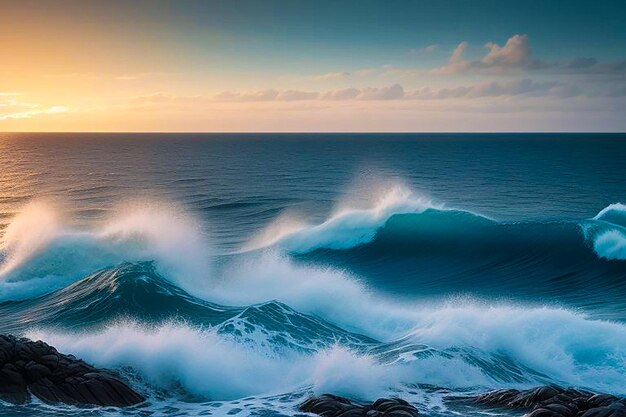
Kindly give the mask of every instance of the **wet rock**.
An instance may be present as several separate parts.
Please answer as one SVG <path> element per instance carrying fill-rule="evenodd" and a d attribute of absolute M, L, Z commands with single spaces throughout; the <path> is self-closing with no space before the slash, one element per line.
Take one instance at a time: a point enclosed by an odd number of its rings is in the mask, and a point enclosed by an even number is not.
<path fill-rule="evenodd" d="M 318 397 L 312 397 L 307 400 L 298 407 L 301 411 L 313 413 L 325 417 L 417 417 L 419 413 L 417 409 L 407 402 L 399 398 L 379 399 L 371 404 L 363 404 L 341 397 L 329 394 L 325 394 Z"/>
<path fill-rule="evenodd" d="M 533 389 L 520 391 L 513 389 L 492 391 L 473 398 L 474 402 L 490 406 L 524 409 L 528 410 L 526 417 L 626 417 L 626 400 L 607 394 L 596 394 L 571 388 L 567 389 L 551 386 L 546 386 Z"/>
<path fill-rule="evenodd" d="M 0 335 L 0 399 L 17 404 L 26 403 L 32 394 L 46 403 L 63 403 L 79 405 L 127 406 L 143 402 L 144 398 L 111 373 L 95 368 L 71 355 L 61 354 L 54 348 L 41 341 L 34 342 L 28 339 L 5 335 Z"/>

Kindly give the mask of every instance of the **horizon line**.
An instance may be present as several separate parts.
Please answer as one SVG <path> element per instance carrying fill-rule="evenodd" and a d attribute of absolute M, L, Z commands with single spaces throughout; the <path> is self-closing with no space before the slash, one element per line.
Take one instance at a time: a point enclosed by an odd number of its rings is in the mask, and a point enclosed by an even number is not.
<path fill-rule="evenodd" d="M 379 134 L 393 134 L 397 135 L 408 134 L 626 134 L 626 131 L 522 131 L 138 131 L 131 130 L 127 131 L 0 131 L 0 135 L 7 134 L 40 134 L 44 133 L 49 134 L 120 134 L 272 134 L 276 135 L 295 134 L 313 135 L 328 134 L 335 135 L 354 134 L 358 135 Z"/>

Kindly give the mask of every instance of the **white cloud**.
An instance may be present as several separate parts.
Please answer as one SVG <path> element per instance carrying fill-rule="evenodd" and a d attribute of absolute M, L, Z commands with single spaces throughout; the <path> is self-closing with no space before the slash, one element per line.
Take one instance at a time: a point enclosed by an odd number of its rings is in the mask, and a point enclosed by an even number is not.
<path fill-rule="evenodd" d="M 527 35 L 518 35 L 516 34 L 507 40 L 504 46 L 502 47 L 491 41 L 484 46 L 490 50 L 481 60 L 486 66 L 495 66 L 518 67 L 527 65 L 530 61 L 531 50 L 529 44 Z"/>
<path fill-rule="evenodd" d="M 466 41 L 460 43 L 453 51 L 446 65 L 430 70 L 431 74 L 456 74 L 472 70 L 502 69 L 519 68 L 534 66 L 543 66 L 542 61 L 533 61 L 531 58 L 531 49 L 529 43 L 528 36 L 516 34 L 509 38 L 503 46 L 490 42 L 484 45 L 489 51 L 479 60 L 467 60 L 463 56 L 468 46 Z"/>
<path fill-rule="evenodd" d="M 441 67 L 430 70 L 434 74 L 453 74 L 463 72 L 467 70 L 472 66 L 471 62 L 464 59 L 463 55 L 469 44 L 465 41 L 459 44 L 453 51 L 451 55 L 447 64 Z"/>
<path fill-rule="evenodd" d="M 4 120 L 15 119 L 24 119 L 39 115 L 65 113 L 68 109 L 64 106 L 52 106 L 45 108 L 36 108 L 28 110 L 20 111 L 15 111 L 8 113 L 0 114 L 0 121 Z"/>

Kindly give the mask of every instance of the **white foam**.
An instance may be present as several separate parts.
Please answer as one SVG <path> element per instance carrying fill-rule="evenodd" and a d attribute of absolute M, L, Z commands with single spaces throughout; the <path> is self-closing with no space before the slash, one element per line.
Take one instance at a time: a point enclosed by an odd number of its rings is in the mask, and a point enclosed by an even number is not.
<path fill-rule="evenodd" d="M 414 321 L 415 311 L 409 306 L 396 305 L 380 296 L 373 296 L 364 284 L 346 272 L 328 268 L 299 265 L 277 251 L 266 251 L 252 256 L 232 265 L 223 272 L 223 279 L 211 291 L 207 296 L 213 301 L 229 305 L 248 305 L 274 300 L 282 302 L 299 311 L 316 315 L 349 330 L 367 334 L 376 338 L 385 339 L 393 338 L 410 330 Z"/>
<path fill-rule="evenodd" d="M 210 273 L 209 248 L 198 222 L 188 213 L 176 206 L 168 203 L 143 200 L 121 205 L 103 224 L 86 229 L 76 229 L 63 220 L 62 212 L 52 204 L 41 202 L 34 202 L 26 206 L 11 222 L 5 234 L 0 248 L 5 256 L 0 265 L 0 300 L 17 299 L 34 296 L 50 291 L 102 268 L 115 265 L 125 261 L 155 261 L 158 269 L 165 276 L 191 292 L 202 291 L 207 284 Z"/>
<path fill-rule="evenodd" d="M 609 230 L 598 234 L 593 241 L 593 247 L 598 256 L 611 260 L 626 260 L 626 233 L 621 230 Z"/>
<path fill-rule="evenodd" d="M 292 216 L 280 217 L 264 230 L 250 240 L 245 248 L 255 248 L 266 247 L 278 244 L 282 247 L 292 252 L 307 252 L 318 248 L 345 249 L 369 242 L 374 238 L 377 232 L 393 214 L 420 213 L 427 209 L 435 207 L 431 200 L 412 191 L 402 184 L 392 184 L 383 189 L 376 189 L 362 201 L 340 202 L 330 217 L 320 224 L 311 225 Z"/>
<path fill-rule="evenodd" d="M 494 384 L 494 378 L 463 359 L 462 352 L 475 354 L 487 363 L 502 355 L 524 368 L 546 375 L 547 379 L 567 385 L 588 387 L 600 391 L 624 394 L 623 381 L 626 376 L 626 325 L 593 319 L 584 314 L 557 307 L 538 307 L 463 299 L 456 299 L 437 304 L 401 304 L 372 293 L 361 283 L 346 273 L 328 268 L 314 268 L 295 264 L 287 258 L 271 252 L 253 258 L 227 274 L 232 281 L 224 282 L 213 293 L 214 298 L 223 303 L 248 304 L 276 299 L 289 305 L 299 311 L 314 314 L 346 329 L 362 333 L 384 341 L 400 339 L 426 345 L 441 351 L 456 351 L 451 360 L 439 357 L 409 359 L 414 360 L 419 370 L 413 369 L 411 375 L 420 382 L 469 386 Z M 530 374 L 524 374 L 525 378 L 535 378 Z"/>
<path fill-rule="evenodd" d="M 622 218 L 626 221 L 626 205 L 619 203 L 611 204 L 600 211 L 593 219 L 596 220 L 602 220 L 609 216 L 613 216 L 615 217 Z"/>
<path fill-rule="evenodd" d="M 437 349 L 456 348 L 470 348 L 484 356 L 502 354 L 514 359 L 517 363 L 548 376 L 551 380 L 569 385 L 588 387 L 601 391 L 622 394 L 626 393 L 623 382 L 626 377 L 626 328 L 623 324 L 591 319 L 585 315 L 564 309 L 551 307 L 535 308 L 520 306 L 471 304 L 451 305 L 421 311 L 410 339 Z"/>
<path fill-rule="evenodd" d="M 210 399 L 228 400 L 255 395 L 271 395 L 292 392 L 300 388 L 312 386 L 318 392 L 339 392 L 353 397 L 370 398 L 381 394 L 390 386 L 396 384 L 396 373 L 376 363 L 369 357 L 357 354 L 340 347 L 335 347 L 311 356 L 294 353 L 281 357 L 269 357 L 249 346 L 239 345 L 207 329 L 192 328 L 182 324 L 170 323 L 153 328 L 141 326 L 135 323 L 116 323 L 98 333 L 60 333 L 44 330 L 32 331 L 27 337 L 45 340 L 64 352 L 74 354 L 96 365 L 111 368 L 119 368 L 130 366 L 141 374 L 146 381 L 161 388 L 172 388 L 179 384 L 189 393 L 205 396 Z"/>

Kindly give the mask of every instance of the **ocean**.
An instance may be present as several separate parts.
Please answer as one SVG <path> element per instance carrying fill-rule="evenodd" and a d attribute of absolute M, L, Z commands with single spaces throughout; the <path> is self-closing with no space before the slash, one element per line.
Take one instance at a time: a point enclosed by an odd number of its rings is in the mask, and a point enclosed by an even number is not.
<path fill-rule="evenodd" d="M 210 415 L 265 416 L 300 414 L 296 406 L 312 394 L 333 393 L 364 401 L 394 395 L 413 403 L 423 416 L 484 416 L 484 409 L 457 402 L 454 398 L 500 388 L 527 388 L 550 383 L 625 396 L 626 388 L 626 204 L 626 134 L 260 134 L 0 133 L 0 334 L 8 333 L 45 341 L 96 366 L 116 371 L 148 401 L 126 409 L 51 405 L 35 400 L 23 405 L 0 404 L 2 416 L 187 416 Z"/>

